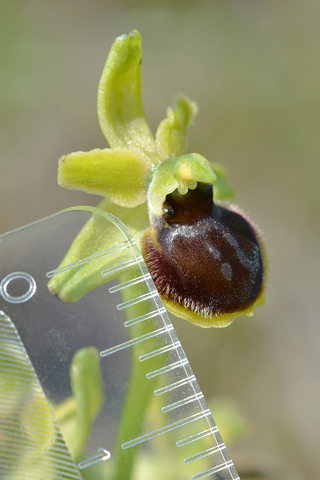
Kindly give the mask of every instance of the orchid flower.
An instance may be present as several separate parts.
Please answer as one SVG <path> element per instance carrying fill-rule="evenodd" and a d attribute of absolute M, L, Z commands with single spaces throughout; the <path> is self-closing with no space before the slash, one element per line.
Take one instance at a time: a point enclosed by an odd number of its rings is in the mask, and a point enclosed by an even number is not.
<path fill-rule="evenodd" d="M 198 153 L 187 153 L 187 132 L 198 111 L 196 104 L 183 94 L 177 95 L 158 128 L 155 137 L 151 131 L 144 112 L 141 93 L 141 35 L 134 29 L 130 34 L 117 37 L 110 52 L 100 80 L 97 103 L 100 126 L 110 148 L 72 153 L 62 157 L 59 162 L 58 183 L 65 188 L 80 190 L 105 197 L 99 206 L 120 218 L 128 227 L 141 249 L 145 261 L 166 308 L 177 315 L 203 327 L 229 325 L 238 314 L 252 315 L 255 306 L 264 303 L 266 261 L 263 243 L 259 230 L 236 206 L 218 203 L 233 195 L 225 179 L 225 169 L 219 164 L 210 162 Z M 93 265 L 85 264 L 75 271 L 69 270 L 48 282 L 50 290 L 64 301 L 74 301 L 98 285 Z M 106 247 L 112 244 L 113 238 L 106 239 L 105 233 L 97 220 L 92 220 L 83 228 L 61 264 L 65 265 Z M 110 279 L 99 276 L 100 283 Z"/>

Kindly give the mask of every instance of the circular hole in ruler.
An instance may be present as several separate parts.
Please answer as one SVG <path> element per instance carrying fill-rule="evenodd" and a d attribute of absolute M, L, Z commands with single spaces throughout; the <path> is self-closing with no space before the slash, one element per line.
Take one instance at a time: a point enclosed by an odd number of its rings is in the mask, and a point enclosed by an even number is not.
<path fill-rule="evenodd" d="M 27 301 L 35 294 L 36 290 L 36 283 L 34 279 L 30 274 L 23 272 L 13 272 L 4 277 L 0 284 L 0 293 L 4 300 L 10 303 L 22 303 Z"/>

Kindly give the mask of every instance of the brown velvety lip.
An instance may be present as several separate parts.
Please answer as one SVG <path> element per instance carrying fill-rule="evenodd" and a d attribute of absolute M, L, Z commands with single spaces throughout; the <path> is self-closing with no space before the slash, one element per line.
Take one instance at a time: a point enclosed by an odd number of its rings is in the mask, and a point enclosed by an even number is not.
<path fill-rule="evenodd" d="M 201 317 L 218 317 L 248 310 L 254 303 L 262 292 L 264 279 L 264 270 L 262 252 L 257 231 L 239 211 L 213 204 L 212 186 L 199 183 L 195 190 L 189 190 L 186 195 L 181 195 L 176 191 L 167 196 L 164 206 L 164 213 L 145 233 L 142 240 L 142 253 L 154 282 L 161 296 L 166 300 L 166 304 L 178 305 Z"/>

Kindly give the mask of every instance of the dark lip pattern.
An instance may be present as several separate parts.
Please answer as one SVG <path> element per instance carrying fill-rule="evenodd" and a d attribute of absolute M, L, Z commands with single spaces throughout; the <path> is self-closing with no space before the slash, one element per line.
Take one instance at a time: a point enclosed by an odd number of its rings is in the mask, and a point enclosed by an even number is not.
<path fill-rule="evenodd" d="M 250 308 L 262 292 L 264 280 L 264 265 L 261 245 L 261 241 L 255 228 L 246 217 L 237 210 L 213 203 L 213 190 L 211 185 L 199 183 L 196 189 L 190 190 L 183 196 L 176 191 L 166 197 L 163 208 L 163 215 L 155 220 L 152 226 L 146 231 L 142 240 L 142 253 L 155 284 L 161 296 L 165 299 L 167 304 L 176 304 L 204 318 L 240 313 Z"/>

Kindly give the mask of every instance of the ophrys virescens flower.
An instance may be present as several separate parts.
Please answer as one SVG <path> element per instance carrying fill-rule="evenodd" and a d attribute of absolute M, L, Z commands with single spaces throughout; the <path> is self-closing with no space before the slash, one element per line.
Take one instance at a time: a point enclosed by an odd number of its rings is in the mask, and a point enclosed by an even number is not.
<path fill-rule="evenodd" d="M 154 281 L 163 300 L 168 309 L 177 315 L 205 327 L 212 326 L 226 326 L 240 313 L 252 314 L 254 305 L 262 298 L 264 275 L 264 267 L 259 237 L 256 229 L 237 207 L 226 207 L 213 203 L 213 185 L 199 182 L 194 190 L 190 189 L 183 195 L 177 190 L 166 196 L 161 217 L 156 217 L 142 238 L 142 252 Z"/>
<path fill-rule="evenodd" d="M 263 303 L 265 278 L 265 256 L 259 231 L 238 208 L 232 205 L 220 205 L 219 201 L 231 196 L 232 192 L 226 184 L 224 168 L 196 153 L 186 154 L 186 134 L 197 112 L 196 104 L 183 95 L 176 96 L 172 107 L 167 109 L 167 117 L 160 124 L 154 137 L 144 115 L 141 93 L 141 35 L 135 30 L 129 34 L 118 37 L 114 42 L 101 78 L 98 93 L 98 114 L 101 128 L 111 148 L 69 154 L 60 159 L 58 181 L 62 187 L 82 190 L 107 197 L 99 205 L 119 217 L 129 228 L 139 244 L 152 277 L 168 310 L 196 324 L 203 326 L 226 326 L 240 313 L 251 315 L 256 304 Z M 84 266 L 80 276 L 74 277 L 68 272 L 65 278 L 60 277 L 58 284 L 53 278 L 48 287 L 66 301 L 74 301 L 97 285 L 89 266 Z M 101 248 L 105 246 L 105 237 L 96 224 L 86 226 L 86 233 L 80 233 L 64 262 L 75 261 L 78 254 L 90 256 L 90 237 L 96 249 L 101 237 Z"/>

